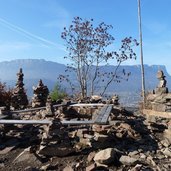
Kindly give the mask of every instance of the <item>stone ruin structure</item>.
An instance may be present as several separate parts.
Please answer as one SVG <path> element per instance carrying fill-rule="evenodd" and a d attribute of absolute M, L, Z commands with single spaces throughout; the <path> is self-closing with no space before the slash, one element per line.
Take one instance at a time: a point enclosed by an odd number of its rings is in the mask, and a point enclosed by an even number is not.
<path fill-rule="evenodd" d="M 40 79 L 38 84 L 35 88 L 33 85 L 33 95 L 34 93 L 32 100 L 32 107 L 41 107 L 46 105 L 46 101 L 49 93 L 48 87 L 44 85 L 41 79 Z"/>
<path fill-rule="evenodd" d="M 159 83 L 155 90 L 153 90 L 153 92 L 147 94 L 146 99 L 146 108 L 149 109 L 162 112 L 171 112 L 171 93 L 169 93 L 168 88 L 166 86 L 167 80 L 166 82 L 165 76 L 162 70 L 159 70 L 157 73 L 157 77 L 159 81 Z"/>
<path fill-rule="evenodd" d="M 27 107 L 28 103 L 28 101 L 25 89 L 24 90 L 24 86 L 23 79 L 24 75 L 22 71 L 22 69 L 21 67 L 18 74 L 17 72 L 17 75 L 18 79 L 15 87 L 12 93 L 11 102 L 11 106 L 15 109 L 23 109 Z"/>

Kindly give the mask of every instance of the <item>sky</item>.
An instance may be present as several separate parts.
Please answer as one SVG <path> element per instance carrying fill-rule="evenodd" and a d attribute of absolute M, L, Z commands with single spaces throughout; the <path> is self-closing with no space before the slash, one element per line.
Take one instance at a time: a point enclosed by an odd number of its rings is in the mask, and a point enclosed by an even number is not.
<path fill-rule="evenodd" d="M 131 36 L 139 41 L 138 24 L 138 17 L 137 0 L 0 0 L 0 61 L 7 61 L 17 59 L 44 59 L 49 61 L 53 61 L 66 64 L 68 62 L 62 58 L 67 54 L 66 50 L 65 43 L 61 38 L 61 33 L 64 27 L 68 27 L 71 23 L 74 17 L 78 16 L 84 19 L 94 19 L 94 24 L 96 25 L 102 22 L 113 25 L 113 30 L 111 30 L 112 35 L 116 38 L 113 47 L 116 49 L 119 45 L 120 41 L 127 36 Z M 165 65 L 169 73 L 171 74 L 171 21 L 171 14 L 170 10 L 171 4 L 171 0 L 141 0 L 142 27 L 143 35 L 143 45 L 144 63 L 151 65 Z M 140 47 L 136 48 L 137 60 L 129 61 L 124 64 L 140 64 Z"/>

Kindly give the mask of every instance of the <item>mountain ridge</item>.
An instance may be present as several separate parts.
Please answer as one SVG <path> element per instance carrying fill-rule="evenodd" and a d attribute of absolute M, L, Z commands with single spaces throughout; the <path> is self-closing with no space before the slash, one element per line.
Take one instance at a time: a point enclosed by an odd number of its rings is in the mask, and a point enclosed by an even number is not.
<path fill-rule="evenodd" d="M 0 78 L 1 82 L 6 82 L 7 85 L 11 87 L 15 86 L 16 81 L 17 77 L 16 74 L 19 70 L 19 68 L 23 68 L 25 86 L 27 90 L 29 95 L 32 94 L 32 86 L 38 85 L 37 84 L 39 79 L 43 80 L 44 84 L 46 84 L 51 91 L 57 81 L 57 78 L 59 74 L 63 74 L 65 73 L 66 65 L 51 61 L 47 61 L 43 59 L 16 59 L 16 60 L 0 62 Z M 131 72 L 131 75 L 128 81 L 129 82 L 123 81 L 119 84 L 114 83 L 109 86 L 108 93 L 126 92 L 131 93 L 129 92 L 140 93 L 141 91 L 141 66 L 139 65 L 125 65 L 121 66 L 122 70 L 124 68 L 126 71 Z M 166 77 L 168 87 L 171 87 L 171 77 L 168 73 L 166 67 L 163 65 L 144 65 L 145 71 L 146 86 L 147 90 L 151 90 L 155 88 L 157 86 L 158 82 L 156 76 L 158 69 L 164 70 L 163 71 Z M 114 68 L 116 66 L 110 65 L 106 66 L 99 66 L 102 68 L 106 71 L 107 71 L 111 72 Z M 64 87 L 67 85 L 63 83 Z"/>

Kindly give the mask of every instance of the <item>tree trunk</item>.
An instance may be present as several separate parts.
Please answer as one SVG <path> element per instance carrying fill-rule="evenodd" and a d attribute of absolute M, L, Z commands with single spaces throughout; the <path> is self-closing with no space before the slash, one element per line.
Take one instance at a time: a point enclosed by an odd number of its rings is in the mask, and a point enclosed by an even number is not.
<path fill-rule="evenodd" d="M 143 54 L 142 39 L 142 33 L 141 18 L 141 7 L 140 0 L 138 0 L 138 17 L 139 31 L 140 45 L 140 54 L 141 58 L 140 56 L 141 60 L 141 68 L 142 82 L 142 92 L 143 102 L 145 105 L 145 78 L 144 69 L 143 58 Z"/>

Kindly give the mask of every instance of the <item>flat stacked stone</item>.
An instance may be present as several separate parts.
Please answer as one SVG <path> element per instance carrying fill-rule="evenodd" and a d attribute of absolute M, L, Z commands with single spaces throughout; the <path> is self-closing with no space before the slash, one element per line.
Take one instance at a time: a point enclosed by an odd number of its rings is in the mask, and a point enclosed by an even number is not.
<path fill-rule="evenodd" d="M 44 85 L 41 79 L 40 78 L 38 85 L 35 87 L 33 87 L 33 95 L 34 93 L 32 100 L 32 107 L 41 107 L 46 105 L 46 101 L 49 93 L 49 91 L 47 87 L 47 86 Z"/>
<path fill-rule="evenodd" d="M 24 90 L 24 86 L 23 79 L 24 75 L 22 71 L 22 69 L 21 67 L 18 74 L 17 72 L 17 77 L 18 77 L 16 85 L 12 93 L 11 102 L 11 106 L 15 109 L 22 109 L 26 108 L 28 104 L 28 100 L 25 89 Z"/>

